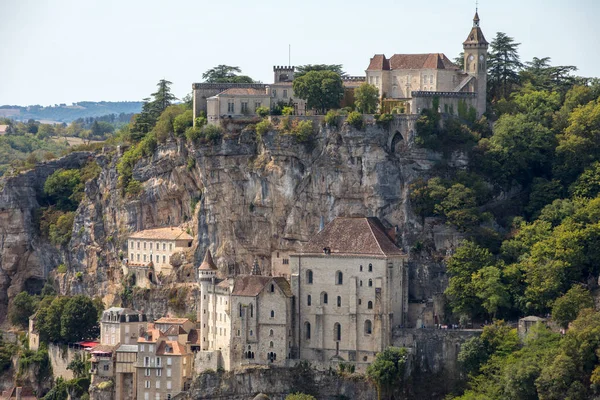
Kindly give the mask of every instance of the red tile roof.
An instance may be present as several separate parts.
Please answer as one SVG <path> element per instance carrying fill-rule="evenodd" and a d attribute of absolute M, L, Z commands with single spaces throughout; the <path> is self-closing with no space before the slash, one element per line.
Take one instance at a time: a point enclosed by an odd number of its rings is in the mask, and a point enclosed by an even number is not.
<path fill-rule="evenodd" d="M 158 347 L 155 355 L 184 355 L 188 353 L 185 346 L 176 341 L 162 341 Z M 167 353 L 167 346 L 170 347 L 170 351 Z"/>
<path fill-rule="evenodd" d="M 211 252 L 207 248 L 204 259 L 199 268 L 199 270 L 216 270 L 217 268 L 212 258 Z"/>
<path fill-rule="evenodd" d="M 303 246 L 301 254 L 323 254 L 325 247 L 329 249 L 331 254 L 350 255 L 385 256 L 396 256 L 405 254 L 401 249 L 397 247 L 387 234 L 385 229 L 379 220 L 373 217 L 366 218 L 362 217 L 338 217 L 328 224 L 322 231 L 317 234 Z"/>
<path fill-rule="evenodd" d="M 266 92 L 265 90 L 249 88 L 230 88 L 218 94 L 220 95 L 224 95 L 245 96 L 269 96 Z"/>
<path fill-rule="evenodd" d="M 166 227 L 162 228 L 149 229 L 145 230 L 136 232 L 130 235 L 129 238 L 137 239 L 166 240 L 193 240 L 193 237 L 191 236 L 182 229 L 178 227 Z"/>
<path fill-rule="evenodd" d="M 163 317 L 153 322 L 156 324 L 184 324 L 184 323 L 189 321 L 189 319 L 187 318 L 179 318 L 167 317 Z"/>
<path fill-rule="evenodd" d="M 410 69 L 459 69 L 459 67 L 450 60 L 442 53 L 429 53 L 425 54 L 394 54 L 390 59 L 386 59 L 384 54 L 376 55 L 371 59 L 368 70 L 387 70 Z"/>

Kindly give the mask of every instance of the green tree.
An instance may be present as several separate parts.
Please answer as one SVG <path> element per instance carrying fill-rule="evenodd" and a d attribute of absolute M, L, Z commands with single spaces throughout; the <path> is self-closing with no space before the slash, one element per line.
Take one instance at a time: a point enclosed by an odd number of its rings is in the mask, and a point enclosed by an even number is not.
<path fill-rule="evenodd" d="M 470 374 L 478 372 L 480 367 L 486 362 L 489 356 L 486 344 L 478 335 L 467 340 L 461 345 L 458 360 L 466 372 Z"/>
<path fill-rule="evenodd" d="M 50 225 L 49 232 L 49 238 L 52 243 L 60 246 L 68 244 L 71 238 L 73 227 L 74 222 L 75 212 L 66 212 L 58 218 L 56 224 Z"/>
<path fill-rule="evenodd" d="M 511 305 L 510 298 L 507 288 L 503 281 L 503 275 L 501 270 L 494 266 L 488 266 L 481 269 L 474 274 L 472 278 L 474 288 L 476 292 L 476 296 L 480 299 L 483 307 L 492 317 L 494 319 L 497 313 L 500 308 L 510 308 Z"/>
<path fill-rule="evenodd" d="M 69 300 L 69 298 L 65 296 L 58 296 L 53 299 L 51 298 L 44 298 L 39 307 L 36 315 L 37 319 L 37 324 L 40 335 L 40 341 L 47 342 L 62 342 L 61 329 L 61 320 L 64 308 Z"/>
<path fill-rule="evenodd" d="M 40 124 L 40 125 L 37 132 L 37 137 L 40 139 L 45 139 L 50 137 L 54 135 L 55 132 L 54 125 L 50 124 Z"/>
<path fill-rule="evenodd" d="M 473 275 L 486 267 L 494 266 L 495 262 L 493 255 L 487 250 L 469 241 L 464 241 L 448 261 L 446 269 L 449 275 L 449 283 L 445 292 L 454 313 L 470 316 L 475 316 L 481 313 L 481 300 L 478 294 L 476 286 L 473 283 Z"/>
<path fill-rule="evenodd" d="M 202 78 L 208 83 L 254 83 L 253 79 L 247 76 L 237 74 L 242 72 L 240 68 L 236 66 L 220 65 L 214 67 L 203 73 Z"/>
<path fill-rule="evenodd" d="M 74 378 L 81 378 L 89 376 L 90 367 L 83 357 L 82 357 L 80 353 L 75 353 L 73 360 L 68 364 L 67 369 L 73 371 Z"/>
<path fill-rule="evenodd" d="M 341 76 L 345 76 L 345 71 L 344 73 L 341 64 L 308 64 L 306 65 L 297 66 L 294 76 L 295 79 L 303 76 L 307 73 L 313 71 L 330 71 L 335 73 Z"/>
<path fill-rule="evenodd" d="M 519 81 L 518 71 L 523 67 L 518 52 L 518 47 L 521 43 L 515 43 L 514 39 L 502 32 L 498 32 L 492 41 L 490 46 L 491 50 L 488 59 L 488 88 L 492 98 L 498 100 L 502 98 L 508 98 L 513 88 Z"/>
<path fill-rule="evenodd" d="M 597 197 L 600 192 L 600 162 L 596 161 L 581 174 L 574 183 L 570 186 L 569 190 L 574 196 L 592 198 Z"/>
<path fill-rule="evenodd" d="M 10 306 L 8 316 L 11 324 L 24 328 L 28 326 L 29 317 L 33 315 L 35 311 L 37 304 L 35 297 L 28 294 L 28 293 L 24 291 L 15 296 Z"/>
<path fill-rule="evenodd" d="M 555 300 L 552 309 L 552 319 L 557 323 L 564 328 L 567 328 L 569 323 L 577 318 L 579 311 L 585 308 L 594 308 L 594 301 L 589 291 L 580 285 L 574 285 L 561 297 Z"/>
<path fill-rule="evenodd" d="M 153 103 L 153 110 L 158 116 L 178 98 L 171 93 L 170 87 L 173 83 L 164 79 L 161 79 L 157 85 L 158 89 L 155 93 L 151 93 L 154 98 Z"/>
<path fill-rule="evenodd" d="M 96 337 L 98 333 L 98 311 L 93 301 L 88 296 L 79 295 L 71 297 L 65 305 L 61 317 L 61 335 L 64 341 L 69 342 L 73 342 Z"/>
<path fill-rule="evenodd" d="M 374 114 L 377 110 L 378 105 L 379 101 L 379 92 L 377 87 L 366 82 L 362 84 L 354 90 L 355 102 L 356 107 L 358 112 L 366 114 Z"/>
<path fill-rule="evenodd" d="M 374 362 L 367 367 L 367 376 L 377 385 L 379 398 L 384 394 L 391 393 L 393 388 L 399 390 L 404 378 L 405 366 L 407 359 L 407 352 L 406 348 L 388 347 L 382 352 L 378 353 Z"/>
<path fill-rule="evenodd" d="M 310 71 L 298 78 L 294 78 L 293 87 L 294 92 L 298 97 L 306 100 L 308 108 L 317 110 L 324 114 L 329 109 L 338 107 L 343 96 L 344 89 L 340 75 L 332 71 L 322 70 L 324 71 Z"/>
<path fill-rule="evenodd" d="M 81 181 L 80 171 L 73 169 L 67 170 L 63 169 L 59 169 L 47 178 L 44 184 L 44 192 L 51 204 L 56 204 L 57 208 L 64 211 L 72 211 L 76 209 L 83 195 L 83 185 Z"/>
<path fill-rule="evenodd" d="M 174 133 L 180 136 L 184 134 L 186 129 L 193 126 L 193 110 L 187 110 L 174 118 L 173 123 L 173 127 Z"/>

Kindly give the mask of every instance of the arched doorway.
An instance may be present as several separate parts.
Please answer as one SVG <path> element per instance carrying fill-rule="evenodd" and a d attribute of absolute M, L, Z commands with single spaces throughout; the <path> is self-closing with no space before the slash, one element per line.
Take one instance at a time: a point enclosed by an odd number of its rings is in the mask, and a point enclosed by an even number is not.
<path fill-rule="evenodd" d="M 395 131 L 395 132 L 392 137 L 392 139 L 390 143 L 390 152 L 393 154 L 398 153 L 403 150 L 405 144 L 403 135 L 398 131 Z"/>

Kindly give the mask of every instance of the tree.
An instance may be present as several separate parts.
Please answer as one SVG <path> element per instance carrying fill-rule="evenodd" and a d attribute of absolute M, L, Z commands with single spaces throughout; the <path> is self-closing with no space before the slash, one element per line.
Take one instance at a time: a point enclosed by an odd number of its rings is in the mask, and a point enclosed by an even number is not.
<path fill-rule="evenodd" d="M 55 204 L 58 209 L 65 211 L 72 211 L 76 209 L 83 195 L 83 185 L 81 181 L 80 171 L 73 169 L 66 170 L 64 169 L 59 169 L 47 178 L 44 184 L 44 192 L 51 204 Z"/>
<path fill-rule="evenodd" d="M 346 72 L 343 72 L 341 64 L 306 64 L 308 65 L 303 65 L 296 67 L 296 70 L 294 76 L 295 79 L 303 76 L 307 73 L 313 71 L 330 71 L 339 74 L 340 76 L 344 76 Z"/>
<path fill-rule="evenodd" d="M 589 291 L 580 285 L 575 285 L 565 294 L 556 300 L 552 308 L 552 319 L 564 328 L 567 328 L 569 323 L 577 318 L 579 311 L 585 308 L 594 308 L 594 301 Z"/>
<path fill-rule="evenodd" d="M 383 393 L 391 392 L 393 387 L 398 389 L 403 380 L 405 371 L 405 366 L 407 359 L 407 352 L 406 348 L 392 347 L 388 347 L 382 352 L 378 353 L 375 360 L 367 369 L 367 376 L 377 385 L 379 399 Z"/>
<path fill-rule="evenodd" d="M 514 39 L 499 31 L 491 44 L 491 50 L 488 60 L 488 72 L 489 76 L 488 85 L 491 97 L 497 100 L 508 97 L 512 89 L 519 81 L 518 71 L 523 67 L 517 50 L 520 43 L 515 43 Z"/>
<path fill-rule="evenodd" d="M 530 84 L 536 90 L 544 90 L 553 92 L 555 91 L 564 94 L 575 85 L 577 81 L 576 77 L 571 74 L 578 69 L 574 66 L 550 66 L 550 57 L 539 58 L 535 57 L 530 62 L 526 62 L 525 67 L 520 73 L 520 78 L 521 82 Z"/>
<path fill-rule="evenodd" d="M 338 107 L 343 96 L 344 89 L 340 75 L 338 73 L 326 70 L 321 71 L 311 71 L 307 73 L 299 78 L 295 78 L 293 82 L 293 89 L 295 94 L 299 97 L 306 100 L 308 108 L 317 109 L 323 114 L 329 109 Z"/>
<path fill-rule="evenodd" d="M 63 309 L 69 300 L 69 298 L 65 296 L 58 296 L 53 299 L 49 298 L 45 298 L 41 303 L 37 315 L 37 324 L 40 335 L 40 340 L 44 342 L 59 342 L 62 340 L 61 331 L 61 321 L 63 313 Z"/>
<path fill-rule="evenodd" d="M 162 79 L 157 84 L 158 88 L 157 92 L 151 94 L 154 98 L 153 103 L 153 112 L 158 116 L 177 99 L 170 91 L 171 82 L 164 79 Z"/>
<path fill-rule="evenodd" d="M 481 300 L 483 308 L 495 319 L 497 313 L 500 308 L 508 308 L 511 306 L 510 297 L 505 284 L 502 281 L 503 275 L 501 270 L 494 266 L 487 266 L 476 272 L 472 278 L 477 297 Z"/>
<path fill-rule="evenodd" d="M 458 359 L 465 371 L 469 374 L 477 372 L 482 364 L 486 362 L 489 356 L 485 342 L 480 337 L 476 336 L 469 339 L 462 344 L 458 355 Z"/>
<path fill-rule="evenodd" d="M 37 137 L 41 139 L 45 139 L 50 137 L 53 136 L 55 132 L 54 125 L 48 124 L 40 124 L 37 133 Z"/>
<path fill-rule="evenodd" d="M 78 295 L 69 299 L 65 305 L 61 317 L 61 333 L 62 339 L 66 342 L 73 342 L 96 337 L 98 333 L 98 311 L 94 303 L 88 296 Z"/>
<path fill-rule="evenodd" d="M 24 328 L 28 326 L 29 317 L 34 314 L 36 307 L 37 303 L 35 297 L 28 294 L 28 293 L 24 291 L 15 296 L 12 302 L 8 313 L 9 321 L 14 325 Z"/>
<path fill-rule="evenodd" d="M 240 68 L 236 66 L 220 65 L 214 67 L 203 73 L 202 78 L 208 83 L 254 83 L 254 80 L 248 76 L 242 75 L 236 75 L 242 72 Z"/>
<path fill-rule="evenodd" d="M 75 353 L 73 360 L 68 364 L 67 369 L 73 371 L 74 378 L 82 378 L 88 376 L 90 368 L 87 362 L 82 358 L 80 353 Z"/>
<path fill-rule="evenodd" d="M 355 104 L 357 109 L 360 113 L 369 114 L 374 114 L 377 109 L 379 101 L 379 92 L 377 87 L 366 82 L 365 82 L 354 90 L 355 94 Z"/>

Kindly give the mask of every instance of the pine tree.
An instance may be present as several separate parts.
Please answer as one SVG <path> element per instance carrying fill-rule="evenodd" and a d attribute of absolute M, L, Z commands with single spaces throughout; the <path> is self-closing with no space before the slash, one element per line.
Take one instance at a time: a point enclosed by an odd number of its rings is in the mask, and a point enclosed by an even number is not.
<path fill-rule="evenodd" d="M 499 31 L 491 44 L 491 51 L 489 55 L 488 66 L 489 81 L 488 89 L 489 87 L 491 97 L 497 100 L 508 97 L 510 93 L 511 88 L 519 82 L 519 76 L 518 71 L 523 67 L 517 49 L 520 43 L 515 43 L 514 39 Z"/>

